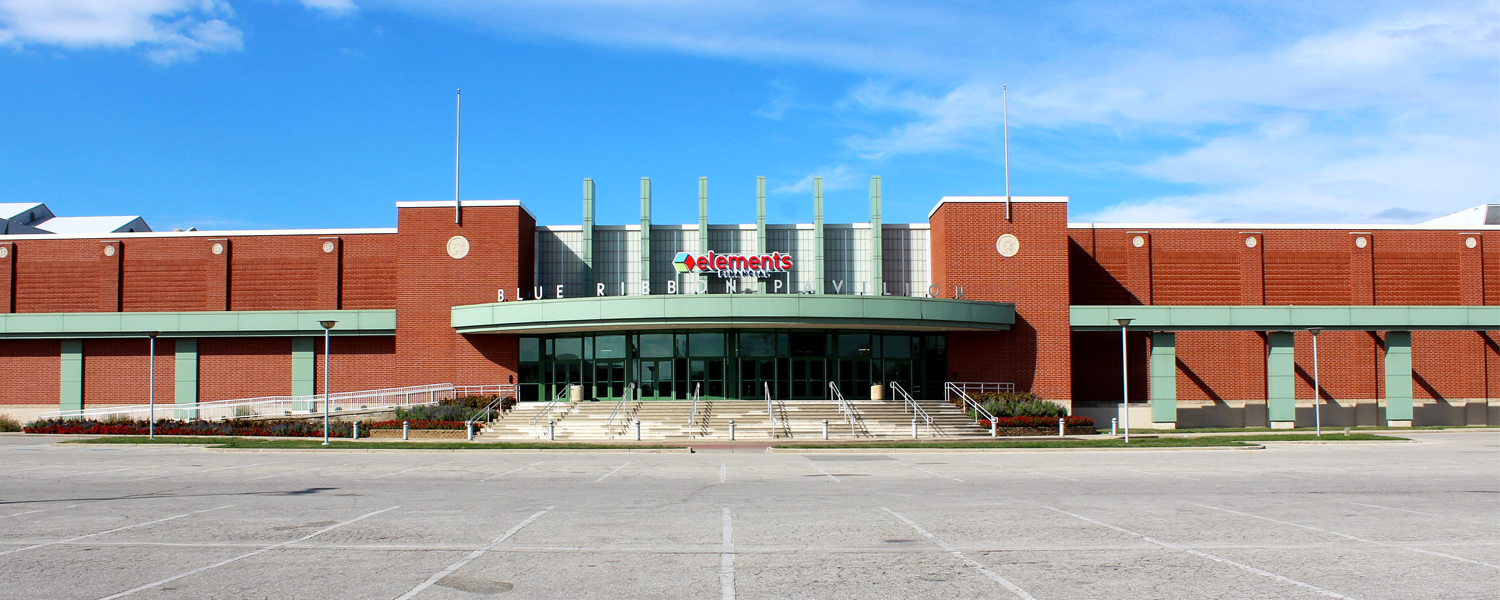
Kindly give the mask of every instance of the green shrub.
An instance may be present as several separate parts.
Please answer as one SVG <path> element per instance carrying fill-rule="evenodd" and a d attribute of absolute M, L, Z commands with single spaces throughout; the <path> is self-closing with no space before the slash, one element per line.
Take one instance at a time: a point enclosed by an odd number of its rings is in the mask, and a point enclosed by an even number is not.
<path fill-rule="evenodd" d="M 467 421 L 484 406 L 474 408 L 464 405 L 439 404 L 437 405 L 417 406 L 396 409 L 394 416 L 395 420 L 420 421 Z"/>
<path fill-rule="evenodd" d="M 22 431 L 22 427 L 18 420 L 7 414 L 0 414 L 0 432 L 17 432 Z"/>
<path fill-rule="evenodd" d="M 1068 417 L 1067 409 L 1062 406 L 1044 399 L 1032 392 L 1000 392 L 977 394 L 974 399 L 987 411 L 998 418 L 1015 417 Z"/>

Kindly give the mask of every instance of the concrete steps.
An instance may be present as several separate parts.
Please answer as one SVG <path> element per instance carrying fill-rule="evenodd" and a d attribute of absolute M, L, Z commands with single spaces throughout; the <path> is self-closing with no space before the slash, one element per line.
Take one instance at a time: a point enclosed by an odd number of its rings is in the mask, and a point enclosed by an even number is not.
<path fill-rule="evenodd" d="M 823 420 L 828 420 L 829 439 L 911 439 L 913 415 L 898 401 L 852 401 L 860 417 L 852 427 L 833 400 L 774 402 L 777 417 L 774 438 L 765 400 L 707 400 L 699 402 L 697 416 L 690 422 L 691 402 L 673 401 L 581 402 L 557 404 L 550 415 L 531 424 L 532 419 L 546 410 L 546 403 L 523 403 L 503 417 L 489 423 L 475 438 L 487 441 L 532 441 L 548 439 L 548 420 L 554 421 L 554 441 L 635 441 L 635 420 L 639 420 L 641 441 L 729 441 L 729 421 L 734 420 L 734 439 L 740 441 L 784 439 L 801 440 L 822 440 Z M 917 431 L 918 437 L 981 437 L 989 434 L 959 409 L 941 400 L 918 401 L 933 422 L 931 427 L 919 419 Z M 609 420 L 619 405 L 613 421 Z"/>

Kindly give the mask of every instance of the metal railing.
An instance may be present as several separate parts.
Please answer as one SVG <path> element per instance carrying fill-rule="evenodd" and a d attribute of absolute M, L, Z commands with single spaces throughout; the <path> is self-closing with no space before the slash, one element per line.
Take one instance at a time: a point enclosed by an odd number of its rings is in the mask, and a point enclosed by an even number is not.
<path fill-rule="evenodd" d="M 898 382 L 893 381 L 888 384 L 902 399 L 904 413 L 909 408 L 912 413 L 915 417 L 923 420 L 925 424 L 927 437 L 932 437 L 933 431 L 933 419 L 910 395 Z M 939 434 L 943 434 L 941 428 L 938 428 Z"/>
<path fill-rule="evenodd" d="M 503 406 L 507 396 L 506 392 L 510 392 L 510 397 L 515 397 L 515 388 L 514 384 L 504 384 L 499 386 L 496 394 L 496 398 L 474 414 L 466 422 L 466 430 L 470 430 L 474 424 L 480 422 L 481 418 L 487 423 L 493 420 L 491 416 L 496 408 L 500 408 L 501 415 L 503 416 L 504 412 Z M 475 395 L 484 396 L 489 394 L 480 393 Z M 464 386 L 465 388 L 474 386 Z"/>
<path fill-rule="evenodd" d="M 773 439 L 777 438 L 777 420 L 768 383 L 763 383 L 764 387 L 764 393 L 770 426 L 770 432 Z"/>
<path fill-rule="evenodd" d="M 701 396 L 701 384 L 695 384 L 694 390 L 688 423 L 688 435 L 690 439 L 694 439 L 694 431 L 696 427 L 696 418 L 699 400 Z"/>
<path fill-rule="evenodd" d="M 330 412 L 427 405 L 467 395 L 503 394 L 507 387 L 514 395 L 514 386 L 498 385 L 476 386 L 457 386 L 445 383 L 394 388 L 296 396 L 270 396 L 185 404 L 157 403 L 154 408 L 157 419 L 182 420 L 218 420 L 315 414 L 323 412 L 325 402 Z M 38 415 L 38 419 L 148 419 L 152 406 L 148 404 L 43 412 Z"/>
<path fill-rule="evenodd" d="M 637 390 L 636 385 L 632 383 L 627 385 L 625 392 L 614 408 L 605 424 L 605 429 L 610 439 L 614 437 L 613 425 L 616 418 L 620 415 L 624 405 Z"/>
<path fill-rule="evenodd" d="M 976 401 L 961 387 L 957 384 L 950 382 L 945 385 L 945 394 L 950 400 L 955 397 L 961 402 L 961 408 L 977 418 L 981 416 L 990 423 L 990 431 L 992 438 L 997 436 L 997 419 Z"/>
<path fill-rule="evenodd" d="M 556 406 L 561 403 L 561 398 L 567 394 L 569 390 L 569 386 L 563 386 L 555 396 L 547 402 L 542 411 L 540 411 L 529 420 L 528 425 L 534 426 L 540 420 L 549 419 Z"/>
<path fill-rule="evenodd" d="M 945 387 L 949 391 L 956 389 L 970 395 L 985 393 L 994 393 L 1015 392 L 1015 384 L 1007 382 L 948 382 Z M 948 400 L 951 402 L 954 400 L 950 393 Z"/>
<path fill-rule="evenodd" d="M 869 436 L 869 431 L 865 426 L 862 419 L 854 405 L 843 397 L 835 382 L 830 381 L 828 384 L 831 397 L 835 400 L 840 411 L 844 416 L 850 427 L 851 435 L 858 437 L 861 435 Z"/>

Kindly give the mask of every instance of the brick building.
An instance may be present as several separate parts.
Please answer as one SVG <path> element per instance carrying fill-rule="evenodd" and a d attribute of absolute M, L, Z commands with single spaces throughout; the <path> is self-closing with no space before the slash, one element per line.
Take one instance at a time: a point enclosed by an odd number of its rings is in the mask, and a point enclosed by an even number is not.
<path fill-rule="evenodd" d="M 871 182 L 869 223 L 824 224 L 820 184 L 814 188 L 814 223 L 767 224 L 762 180 L 756 224 L 709 224 L 707 183 L 701 180 L 697 224 L 652 223 L 650 181 L 642 179 L 640 224 L 595 225 L 593 182 L 584 182 L 582 225 L 541 226 L 519 201 L 399 202 L 395 229 L 152 232 L 139 217 L 65 218 L 39 205 L 8 205 L 0 258 L 0 411 L 28 420 L 41 412 L 147 402 L 149 333 L 156 333 L 155 400 L 180 405 L 237 398 L 324 393 L 323 321 L 332 320 L 331 386 L 338 392 L 437 383 L 514 384 L 523 400 L 547 399 L 576 384 L 590 400 L 632 395 L 667 400 L 691 397 L 808 399 L 906 393 L 927 398 L 944 397 L 949 383 L 1007 385 L 1052 399 L 1096 420 L 1116 416 L 1128 374 L 1131 420 L 1139 426 L 1288 426 L 1310 422 L 1314 396 L 1313 339 L 1318 331 L 1317 395 L 1325 425 L 1500 424 L 1500 205 L 1488 205 L 1419 225 L 1069 224 L 1066 197 L 944 197 L 921 224 L 881 222 L 879 178 Z"/>

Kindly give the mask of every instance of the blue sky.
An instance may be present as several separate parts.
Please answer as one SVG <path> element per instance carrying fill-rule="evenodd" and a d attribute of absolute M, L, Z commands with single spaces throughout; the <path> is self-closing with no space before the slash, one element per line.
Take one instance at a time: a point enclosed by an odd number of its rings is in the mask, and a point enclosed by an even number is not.
<path fill-rule="evenodd" d="M 1072 220 L 1121 222 L 1413 222 L 1500 198 L 1500 2 L 1076 2 L 1042 3 L 868 1 L 504 0 L 0 0 L 0 202 L 43 201 L 63 215 L 141 214 L 157 229 L 194 226 L 207 229 L 394 226 L 396 201 L 452 198 L 454 88 L 464 88 L 463 198 L 521 198 L 545 224 L 577 224 L 582 177 L 596 179 L 602 224 L 638 221 L 638 177 L 653 177 L 657 222 L 696 222 L 697 176 L 708 176 L 713 222 L 752 222 L 755 175 L 767 176 L 771 221 L 810 220 L 812 175 L 823 175 L 830 221 L 866 221 L 868 176 L 883 176 L 886 222 L 919 222 L 942 195 L 1003 195 L 1001 85 L 1010 88 L 1012 194 L 1070 196 Z"/>

